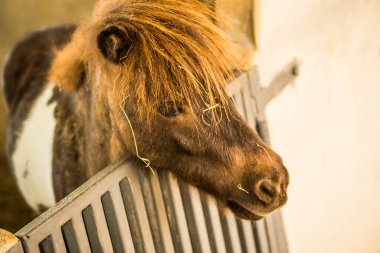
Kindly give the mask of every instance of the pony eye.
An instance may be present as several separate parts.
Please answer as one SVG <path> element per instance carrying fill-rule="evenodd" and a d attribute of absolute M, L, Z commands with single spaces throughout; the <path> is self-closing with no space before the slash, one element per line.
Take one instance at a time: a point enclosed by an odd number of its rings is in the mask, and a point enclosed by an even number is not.
<path fill-rule="evenodd" d="M 166 117 L 172 117 L 176 116 L 184 111 L 181 105 L 180 104 L 176 104 L 172 101 L 168 101 L 170 102 L 161 103 L 159 107 L 158 108 L 159 113 Z"/>

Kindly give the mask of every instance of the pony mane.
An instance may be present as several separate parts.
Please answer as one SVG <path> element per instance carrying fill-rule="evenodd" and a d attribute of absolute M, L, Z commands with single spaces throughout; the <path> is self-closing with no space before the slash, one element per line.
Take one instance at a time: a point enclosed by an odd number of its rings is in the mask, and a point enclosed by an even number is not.
<path fill-rule="evenodd" d="M 70 43 L 57 53 L 51 68 L 50 77 L 59 86 L 66 90 L 73 90 L 81 83 L 84 71 L 89 72 L 95 68 L 100 69 L 101 75 L 108 80 L 113 80 L 118 101 L 121 105 L 129 93 L 137 97 L 137 114 L 145 118 L 155 111 L 158 105 L 164 101 L 172 100 L 176 103 L 186 103 L 191 109 L 198 108 L 206 109 L 217 104 L 222 108 L 227 108 L 226 104 L 228 99 L 224 89 L 227 79 L 232 79 L 234 71 L 240 70 L 226 35 L 214 24 L 217 19 L 214 13 L 205 5 L 196 0 L 99 0 L 95 7 L 92 17 L 79 26 L 75 32 Z M 125 57 L 125 61 L 119 64 L 112 63 L 103 57 L 96 43 L 98 35 L 109 26 L 116 26 L 126 31 L 132 42 L 132 46 Z"/>

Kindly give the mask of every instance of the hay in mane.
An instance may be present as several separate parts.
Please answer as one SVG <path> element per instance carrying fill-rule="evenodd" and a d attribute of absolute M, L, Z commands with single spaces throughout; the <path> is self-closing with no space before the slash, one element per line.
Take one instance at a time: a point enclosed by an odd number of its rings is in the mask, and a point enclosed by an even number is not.
<path fill-rule="evenodd" d="M 215 24 L 216 17 L 213 12 L 200 2 L 195 0 L 100 0 L 95 7 L 92 17 L 79 26 L 68 45 L 58 52 L 53 63 L 49 77 L 65 90 L 74 90 L 82 81 L 84 72 L 88 73 L 88 78 L 93 79 L 90 83 L 94 84 L 95 78 L 95 69 L 100 70 L 102 80 L 112 80 L 118 101 L 122 103 L 128 94 L 134 94 L 138 102 L 137 115 L 144 115 L 145 119 L 155 111 L 158 105 L 165 101 L 172 101 L 186 104 L 192 109 L 203 110 L 218 103 L 222 108 L 226 108 L 227 98 L 224 90 L 226 79 L 232 78 L 234 70 L 239 69 L 233 56 L 231 48 L 227 38 Z M 112 26 L 122 30 L 128 35 L 128 42 L 132 45 L 120 63 L 113 63 L 103 57 L 96 42 L 100 33 L 106 29 Z M 100 84 L 95 89 L 111 89 Z"/>

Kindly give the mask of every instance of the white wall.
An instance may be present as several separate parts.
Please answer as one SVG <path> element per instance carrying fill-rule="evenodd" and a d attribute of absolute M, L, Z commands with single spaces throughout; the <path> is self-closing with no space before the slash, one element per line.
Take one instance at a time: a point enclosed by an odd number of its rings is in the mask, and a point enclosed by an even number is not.
<path fill-rule="evenodd" d="M 295 83 L 284 91 L 267 109 L 272 146 L 283 156 L 291 176 L 291 183 L 289 189 L 289 202 L 283 210 L 284 219 L 291 253 L 380 253 L 380 79 L 380 0 L 261 0 L 259 8 L 259 50 L 255 60 L 259 66 L 263 84 L 268 83 L 275 73 L 296 56 L 301 62 L 300 75 Z"/>

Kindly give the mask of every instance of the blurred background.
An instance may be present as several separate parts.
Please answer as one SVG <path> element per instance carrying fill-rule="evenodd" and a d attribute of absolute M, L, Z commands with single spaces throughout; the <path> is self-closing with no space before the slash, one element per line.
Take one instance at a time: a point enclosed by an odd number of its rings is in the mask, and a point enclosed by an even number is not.
<path fill-rule="evenodd" d="M 376 0 L 302 0 L 258 0 L 254 18 L 257 49 L 251 61 L 258 66 L 262 85 L 268 85 L 277 72 L 295 57 L 301 62 L 299 78 L 267 107 L 267 118 L 273 147 L 284 159 L 290 173 L 289 200 L 282 212 L 291 253 L 380 253 L 380 132 L 380 2 Z M 0 1 L 0 58 L 3 59 L 14 43 L 28 31 L 56 24 L 77 22 L 90 11 L 95 0 L 20 0 L 4 1 Z M 26 207 L 15 186 L 6 167 L 4 148 L 6 109 L 0 100 L 0 227 L 14 232 L 32 218 L 33 214 L 25 211 Z M 241 4 L 241 0 L 230 0 L 229 3 Z"/>
<path fill-rule="evenodd" d="M 96 0 L 83 0 L 79 1 L 75 0 L 16 0 L 9 1 L 5 0 L 0 0 L 0 68 L 3 68 L 4 59 L 11 49 L 13 45 L 27 33 L 37 29 L 41 29 L 53 25 L 65 23 L 77 23 L 90 12 Z M 6 114 L 7 114 L 2 94 L 2 89 L 0 89 L 0 228 L 7 229 L 8 231 L 15 232 L 30 221 L 35 215 L 29 209 L 20 195 L 12 177 L 7 167 L 5 152 Z"/>

